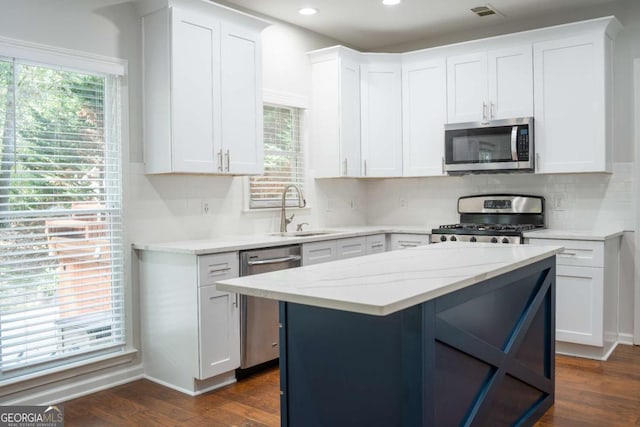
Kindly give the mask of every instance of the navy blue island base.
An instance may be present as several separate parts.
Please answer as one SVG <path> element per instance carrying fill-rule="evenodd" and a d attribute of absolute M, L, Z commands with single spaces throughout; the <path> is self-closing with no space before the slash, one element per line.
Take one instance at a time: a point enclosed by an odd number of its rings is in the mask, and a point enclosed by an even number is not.
<path fill-rule="evenodd" d="M 554 402 L 555 260 L 553 256 L 543 260 L 451 293 L 385 316 L 376 316 L 286 302 L 280 302 L 281 425 L 292 427 L 359 427 L 425 426 L 434 427 L 459 426 L 532 426 Z"/>

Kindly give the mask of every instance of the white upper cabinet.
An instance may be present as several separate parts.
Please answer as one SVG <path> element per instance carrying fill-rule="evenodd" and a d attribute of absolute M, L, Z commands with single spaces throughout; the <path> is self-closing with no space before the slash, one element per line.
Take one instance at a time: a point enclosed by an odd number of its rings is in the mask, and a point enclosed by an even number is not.
<path fill-rule="evenodd" d="M 485 122 L 490 120 L 519 117 L 527 117 L 533 115 L 533 89 L 531 44 L 520 46 L 453 56 L 447 59 L 448 123 L 465 122 Z"/>
<path fill-rule="evenodd" d="M 222 156 L 226 163 L 223 171 L 238 174 L 261 174 L 263 170 L 263 105 L 262 100 L 260 35 L 254 30 L 223 22 L 221 36 L 221 85 L 222 151 Z"/>
<path fill-rule="evenodd" d="M 614 20 L 600 20 L 600 31 L 590 31 L 580 35 L 534 43 L 535 120 L 536 171 L 542 173 L 586 172 L 610 172 L 612 159 L 612 39 L 619 29 L 619 22 Z"/>
<path fill-rule="evenodd" d="M 200 173 L 259 174 L 263 171 L 262 133 L 261 43 L 260 32 L 267 24 L 263 21 L 208 2 L 175 1 L 144 15 L 142 19 L 143 27 L 144 128 L 145 168 L 147 173 Z"/>
<path fill-rule="evenodd" d="M 489 109 L 488 113 L 490 119 L 503 119 L 521 117 L 531 117 L 533 113 L 533 80 L 532 49 L 531 44 L 518 47 L 489 51 L 487 56 L 488 60 L 488 73 Z"/>
<path fill-rule="evenodd" d="M 375 56 L 370 62 L 361 66 L 361 141 L 362 163 L 362 176 L 370 177 L 402 176 L 402 94 L 401 66 L 396 57 L 392 57 L 387 60 Z"/>
<path fill-rule="evenodd" d="M 360 54 L 350 49 L 339 46 L 309 53 L 312 66 L 312 90 L 310 130 L 310 150 L 312 162 L 317 177 L 361 176 L 360 89 Z"/>
<path fill-rule="evenodd" d="M 403 152 L 403 176 L 439 176 L 444 175 L 443 165 L 444 149 L 444 125 L 446 121 L 446 62 L 443 58 L 426 60 L 410 60 L 403 65 L 402 78 L 402 86 Z"/>
<path fill-rule="evenodd" d="M 607 172 L 611 170 L 612 144 L 612 40 L 621 27 L 615 17 L 607 17 L 401 54 L 362 53 L 340 46 L 309 52 L 312 68 L 312 100 L 310 127 L 310 159 L 316 177 L 386 177 L 443 175 L 444 123 L 480 122 L 534 116 L 535 169 L 540 173 Z"/>

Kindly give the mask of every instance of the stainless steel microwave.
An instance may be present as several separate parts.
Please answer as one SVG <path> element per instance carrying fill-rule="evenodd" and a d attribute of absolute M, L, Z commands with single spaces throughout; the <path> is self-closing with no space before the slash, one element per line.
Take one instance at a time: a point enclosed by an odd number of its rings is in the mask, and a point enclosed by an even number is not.
<path fill-rule="evenodd" d="M 534 172 L 534 158 L 533 117 L 526 118 L 520 118 L 490 121 L 486 123 L 461 123 L 445 125 L 444 170 L 450 174 L 513 172 Z"/>

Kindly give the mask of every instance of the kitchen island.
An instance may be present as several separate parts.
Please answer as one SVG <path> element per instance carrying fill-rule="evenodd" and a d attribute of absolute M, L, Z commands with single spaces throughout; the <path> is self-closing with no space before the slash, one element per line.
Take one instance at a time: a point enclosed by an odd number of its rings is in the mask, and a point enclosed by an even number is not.
<path fill-rule="evenodd" d="M 555 256 L 562 248 L 541 246 L 446 243 L 246 277 L 217 282 L 220 290 L 280 300 L 281 421 L 283 426 L 385 426 L 532 425 L 554 402 Z"/>

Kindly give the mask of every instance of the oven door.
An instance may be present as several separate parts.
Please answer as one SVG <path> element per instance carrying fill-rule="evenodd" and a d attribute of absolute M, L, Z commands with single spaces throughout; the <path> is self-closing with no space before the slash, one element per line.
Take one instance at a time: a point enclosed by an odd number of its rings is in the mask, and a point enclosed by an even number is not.
<path fill-rule="evenodd" d="M 486 124 L 474 123 L 451 124 L 445 126 L 445 171 L 452 174 L 474 172 L 525 171 L 533 171 L 533 140 L 532 136 L 533 118 L 494 121 Z"/>

